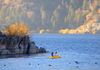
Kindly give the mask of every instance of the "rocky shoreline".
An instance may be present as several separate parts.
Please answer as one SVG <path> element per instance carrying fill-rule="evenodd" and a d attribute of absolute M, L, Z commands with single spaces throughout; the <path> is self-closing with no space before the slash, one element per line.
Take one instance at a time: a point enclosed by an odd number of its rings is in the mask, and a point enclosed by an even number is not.
<path fill-rule="evenodd" d="M 30 40 L 29 35 L 21 36 L 15 36 L 3 34 L 4 33 L 0 32 L 0 56 L 3 55 L 14 55 L 27 54 L 33 54 L 42 53 L 46 53 L 46 50 L 44 48 L 40 47 L 40 48 L 36 46 L 35 42 Z"/>

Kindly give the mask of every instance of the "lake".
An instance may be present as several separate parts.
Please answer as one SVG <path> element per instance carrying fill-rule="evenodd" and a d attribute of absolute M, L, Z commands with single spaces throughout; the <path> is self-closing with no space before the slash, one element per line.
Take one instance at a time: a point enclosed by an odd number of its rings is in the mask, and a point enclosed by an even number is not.
<path fill-rule="evenodd" d="M 100 70 L 100 35 L 84 34 L 86 35 L 69 35 L 53 34 L 35 34 L 30 36 L 31 40 L 35 41 L 35 42 L 38 47 L 42 47 L 46 48 L 49 52 L 48 53 L 33 55 L 23 57 L 15 58 L 10 58 L 0 59 L 0 70 L 34 70 L 32 69 L 37 70 Z M 51 59 L 47 58 L 51 55 L 51 52 L 56 52 L 56 50 L 61 57 L 60 59 Z"/>

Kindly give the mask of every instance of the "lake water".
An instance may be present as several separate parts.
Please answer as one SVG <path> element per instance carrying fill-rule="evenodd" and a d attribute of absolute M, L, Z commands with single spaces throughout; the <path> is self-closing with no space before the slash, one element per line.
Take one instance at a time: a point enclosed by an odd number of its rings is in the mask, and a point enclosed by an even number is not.
<path fill-rule="evenodd" d="M 24 57 L 16 58 L 10 58 L 0 59 L 0 70 L 100 70 L 100 35 L 93 35 L 89 34 L 83 35 L 69 35 L 53 34 L 35 34 L 30 36 L 31 38 L 31 40 L 35 41 L 35 42 L 37 46 L 46 48 L 49 52 L 49 53 L 33 55 L 28 56 Z M 50 59 L 47 57 L 49 57 L 51 52 L 56 52 L 56 50 L 61 57 L 60 59 Z"/>
<path fill-rule="evenodd" d="M 54 34 L 50 35 L 46 34 L 42 35 L 37 35 L 33 36 L 32 40 L 34 40 L 39 47 L 43 47 L 49 50 L 50 51 L 56 51 L 63 52 L 61 51 L 66 52 L 67 51 L 80 53 L 95 54 L 100 54 L 100 35 L 62 35 L 58 34 L 60 35 Z"/>

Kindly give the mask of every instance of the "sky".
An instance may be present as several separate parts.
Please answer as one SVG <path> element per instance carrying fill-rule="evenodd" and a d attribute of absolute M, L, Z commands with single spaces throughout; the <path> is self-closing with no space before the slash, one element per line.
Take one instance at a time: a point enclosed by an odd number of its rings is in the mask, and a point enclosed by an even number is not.
<path fill-rule="evenodd" d="M 30 31 L 38 33 L 46 33 L 44 32 L 51 33 L 63 33 L 62 31 L 64 30 L 64 34 L 65 33 L 69 33 L 65 30 L 69 30 L 71 29 L 73 34 L 73 32 L 80 32 L 78 31 L 77 30 L 83 29 L 81 30 L 88 29 L 84 31 L 83 32 L 83 33 L 87 33 L 89 31 L 91 34 L 90 30 L 91 31 L 90 27 L 93 25 L 89 24 L 86 23 L 85 25 L 86 18 L 86 15 L 92 12 L 89 11 L 91 10 L 90 5 L 93 2 L 93 5 L 91 6 L 95 6 L 95 1 L 94 3 L 93 0 L 0 0 L 0 28 L 1 30 L 5 28 L 7 26 L 15 22 L 23 22 L 27 24 L 29 26 L 30 30 Z M 100 8 L 99 4 L 100 2 L 100 0 L 95 0 L 99 3 L 96 6 L 98 8 Z M 99 30 L 100 25 L 97 30 L 96 28 L 95 30 L 98 31 L 99 31 Z M 87 25 L 91 26 L 88 28 L 86 28 Z M 96 26 L 99 24 L 95 24 L 95 27 L 97 28 Z M 73 29 L 77 29 L 76 30 L 76 31 L 73 31 Z M 98 23 L 100 23 L 99 21 Z M 68 32 L 70 33 L 72 32 Z"/>

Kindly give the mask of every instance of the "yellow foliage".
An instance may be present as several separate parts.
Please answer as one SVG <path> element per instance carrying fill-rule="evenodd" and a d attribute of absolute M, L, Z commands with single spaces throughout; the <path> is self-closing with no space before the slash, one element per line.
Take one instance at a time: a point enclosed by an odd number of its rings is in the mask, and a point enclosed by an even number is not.
<path fill-rule="evenodd" d="M 14 23 L 10 25 L 4 30 L 4 34 L 5 33 L 8 35 L 15 35 L 22 36 L 27 34 L 29 29 L 28 30 L 28 26 L 24 23 Z"/>

